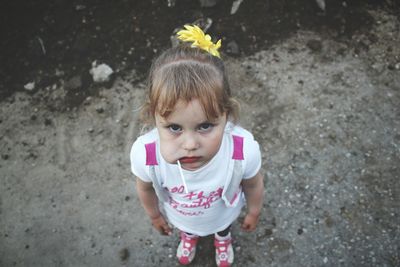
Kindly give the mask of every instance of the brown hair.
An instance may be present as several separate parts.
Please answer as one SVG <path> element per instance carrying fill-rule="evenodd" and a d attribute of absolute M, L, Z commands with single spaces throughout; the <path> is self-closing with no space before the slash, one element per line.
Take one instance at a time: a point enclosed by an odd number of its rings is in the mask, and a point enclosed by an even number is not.
<path fill-rule="evenodd" d="M 222 60 L 200 49 L 191 47 L 186 44 L 181 44 L 176 47 L 167 50 L 160 55 L 152 64 L 148 78 L 148 93 L 146 101 L 142 109 L 142 120 L 147 123 L 153 124 L 156 113 L 165 118 L 172 112 L 179 99 L 188 102 L 194 99 L 198 99 L 203 107 L 206 115 L 208 119 L 216 118 L 224 113 L 235 122 L 238 118 L 238 102 L 231 97 L 231 93 L 224 66 Z"/>

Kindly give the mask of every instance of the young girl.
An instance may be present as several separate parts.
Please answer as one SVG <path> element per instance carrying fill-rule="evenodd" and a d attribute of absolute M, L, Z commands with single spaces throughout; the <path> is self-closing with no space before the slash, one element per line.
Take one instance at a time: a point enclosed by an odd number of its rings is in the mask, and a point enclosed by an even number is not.
<path fill-rule="evenodd" d="M 130 156 L 132 171 L 137 178 L 137 194 L 155 229 L 165 235 L 172 235 L 171 224 L 180 230 L 181 241 L 177 250 L 177 256 L 180 264 L 189 264 L 195 256 L 197 242 L 199 237 L 215 234 L 216 262 L 218 266 L 230 266 L 233 262 L 234 254 L 230 229 L 231 225 L 238 217 L 245 203 L 247 207 L 247 213 L 242 224 L 243 231 L 252 231 L 256 228 L 262 207 L 264 187 L 263 178 L 260 173 L 261 161 L 259 146 L 250 133 L 234 123 L 237 118 L 238 103 L 232 98 L 223 64 L 218 52 L 220 41 L 216 44 L 196 26 L 185 26 L 186 30 L 178 31 L 178 39 L 185 41 L 177 47 L 169 49 L 154 61 L 149 75 L 148 96 L 142 111 L 149 123 L 156 125 L 154 129 L 138 138 L 133 145 Z"/>

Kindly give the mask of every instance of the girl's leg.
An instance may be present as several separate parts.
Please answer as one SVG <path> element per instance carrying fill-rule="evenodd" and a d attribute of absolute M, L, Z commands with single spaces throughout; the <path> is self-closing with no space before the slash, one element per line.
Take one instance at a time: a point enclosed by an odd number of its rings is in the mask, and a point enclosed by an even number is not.
<path fill-rule="evenodd" d="M 223 237 L 227 236 L 230 232 L 230 230 L 231 226 L 228 226 L 225 230 L 218 232 L 217 233 L 218 236 Z"/>

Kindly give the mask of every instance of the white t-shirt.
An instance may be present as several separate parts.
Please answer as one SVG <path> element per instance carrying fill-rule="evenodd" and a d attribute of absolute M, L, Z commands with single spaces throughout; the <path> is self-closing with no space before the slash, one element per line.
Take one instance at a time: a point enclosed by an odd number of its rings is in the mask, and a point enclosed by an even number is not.
<path fill-rule="evenodd" d="M 234 207 L 227 207 L 221 198 L 221 194 L 226 181 L 229 165 L 233 152 L 233 148 L 229 140 L 234 134 L 244 138 L 243 145 L 243 179 L 248 179 L 254 177 L 258 172 L 261 166 L 261 157 L 258 143 L 254 139 L 251 133 L 239 126 L 227 123 L 220 148 L 216 155 L 205 165 L 194 171 L 182 170 L 184 175 L 188 193 L 186 193 L 180 173 L 179 168 L 176 164 L 169 164 L 163 158 L 160 152 L 158 131 L 155 129 L 139 137 L 133 145 L 130 153 L 131 167 L 132 173 L 145 182 L 151 182 L 149 171 L 149 166 L 146 166 L 146 156 L 145 144 L 149 143 L 156 142 L 156 154 L 158 165 L 156 169 L 156 173 L 157 177 L 161 178 L 162 186 L 168 190 L 171 201 L 161 203 L 163 211 L 169 222 L 182 231 L 202 236 L 212 234 L 225 229 L 238 217 L 244 204 L 243 191 L 238 204 Z"/>

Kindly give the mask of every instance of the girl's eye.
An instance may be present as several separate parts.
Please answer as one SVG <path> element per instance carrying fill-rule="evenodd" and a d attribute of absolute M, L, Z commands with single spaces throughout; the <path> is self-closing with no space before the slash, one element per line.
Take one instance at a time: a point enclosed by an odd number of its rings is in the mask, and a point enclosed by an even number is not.
<path fill-rule="evenodd" d="M 207 131 L 208 131 L 212 129 L 214 125 L 210 123 L 204 123 L 199 126 L 199 131 L 204 131 L 202 132 Z"/>
<path fill-rule="evenodd" d="M 168 128 L 171 132 L 176 133 L 178 133 L 182 131 L 182 129 L 179 125 L 171 124 L 173 125 L 169 125 Z"/>

